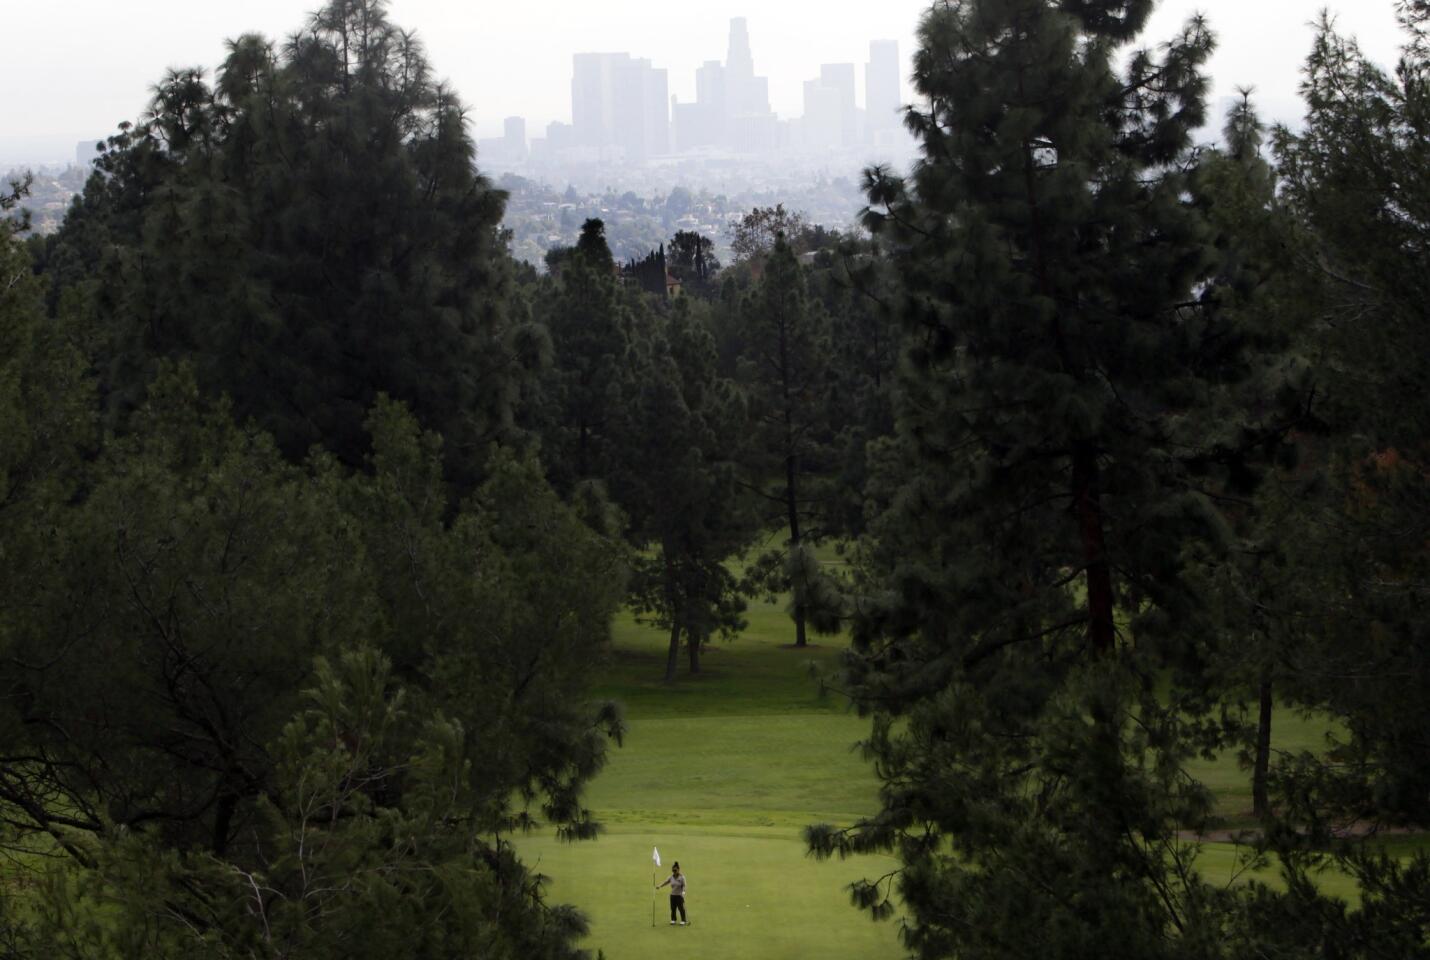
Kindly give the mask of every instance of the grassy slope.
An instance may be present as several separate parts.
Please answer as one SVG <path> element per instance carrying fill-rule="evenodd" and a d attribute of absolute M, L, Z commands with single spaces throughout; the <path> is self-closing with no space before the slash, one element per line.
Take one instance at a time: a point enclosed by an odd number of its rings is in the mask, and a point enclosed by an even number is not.
<path fill-rule="evenodd" d="M 901 957 L 895 923 L 874 924 L 850 906 L 845 888 L 852 879 L 885 873 L 894 862 L 879 856 L 841 863 L 818 863 L 806 857 L 799 830 L 815 820 L 845 822 L 875 809 L 876 787 L 870 771 L 853 746 L 868 728 L 835 697 L 820 698 L 809 669 L 832 670 L 840 650 L 834 641 L 803 652 L 782 648 L 790 639 L 789 621 L 776 605 L 758 604 L 751 611 L 750 628 L 738 643 L 718 646 L 708 654 L 701 678 L 684 676 L 674 686 L 663 685 L 664 636 L 624 618 L 617 626 L 616 649 L 597 693 L 626 703 L 630 730 L 627 742 L 592 786 L 588 799 L 609 830 L 596 842 L 566 846 L 539 834 L 520 841 L 521 854 L 551 879 L 551 897 L 580 906 L 593 920 L 590 946 L 602 948 L 612 960 L 750 958 L 856 957 L 872 959 Z M 689 878 L 689 929 L 668 927 L 664 890 L 656 900 L 657 926 L 651 927 L 651 846 L 659 846 L 665 867 L 678 858 Z"/>
<path fill-rule="evenodd" d="M 521 852 L 552 880 L 551 897 L 580 906 L 594 922 L 589 946 L 603 948 L 613 960 L 645 960 L 675 953 L 683 960 L 711 958 L 898 957 L 897 923 L 875 924 L 849 906 L 845 886 L 856 877 L 877 877 L 894 866 L 892 859 L 873 857 L 842 863 L 816 863 L 805 857 L 800 828 L 817 821 L 847 823 L 876 807 L 876 783 L 854 746 L 868 729 L 836 694 L 821 698 L 810 673 L 835 670 L 842 640 L 826 640 L 805 652 L 787 648 L 793 630 L 781 606 L 752 604 L 749 629 L 735 644 L 718 645 L 705 656 L 703 676 L 690 678 L 682 656 L 680 681 L 663 684 L 666 635 L 624 618 L 617 624 L 615 649 L 598 682 L 598 695 L 627 705 L 630 737 L 589 791 L 589 803 L 609 829 L 597 842 L 567 846 L 539 834 L 521 840 Z M 1213 788 L 1228 826 L 1250 826 L 1250 774 L 1231 757 L 1194 764 L 1191 772 Z M 689 876 L 692 928 L 671 930 L 666 922 L 664 893 L 656 901 L 657 927 L 651 927 L 651 846 L 659 845 L 665 865 L 678 858 Z M 1280 750 L 1318 749 L 1324 744 L 1324 723 L 1280 709 L 1273 722 L 1274 746 Z M 1206 843 L 1199 864 L 1213 883 L 1242 878 L 1232 844 Z M 1343 875 L 1325 874 L 1321 881 L 1329 892 L 1354 900 L 1354 887 Z"/>

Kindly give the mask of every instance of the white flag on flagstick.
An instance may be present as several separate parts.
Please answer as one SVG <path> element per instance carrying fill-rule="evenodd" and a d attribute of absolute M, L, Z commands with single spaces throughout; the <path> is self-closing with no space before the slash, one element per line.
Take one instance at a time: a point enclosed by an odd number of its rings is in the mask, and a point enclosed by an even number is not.
<path fill-rule="evenodd" d="M 658 850 L 659 849 L 653 846 L 653 853 L 652 857 L 655 865 L 660 866 L 661 862 Z"/>

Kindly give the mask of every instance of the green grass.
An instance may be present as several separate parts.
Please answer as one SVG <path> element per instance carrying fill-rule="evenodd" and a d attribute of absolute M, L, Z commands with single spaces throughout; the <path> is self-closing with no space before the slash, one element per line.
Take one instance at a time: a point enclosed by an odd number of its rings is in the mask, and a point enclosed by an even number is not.
<path fill-rule="evenodd" d="M 752 604 L 749 628 L 739 641 L 710 649 L 698 678 L 685 675 L 673 686 L 662 683 L 666 637 L 626 617 L 617 624 L 615 649 L 598 684 L 597 694 L 626 704 L 629 737 L 588 791 L 588 802 L 609 829 L 595 842 L 567 845 L 537 834 L 519 841 L 522 856 L 550 879 L 551 898 L 580 906 L 593 921 L 588 946 L 605 950 L 612 960 L 750 958 L 858 957 L 873 960 L 901 957 L 896 923 L 875 923 L 849 905 L 846 886 L 859 877 L 882 875 L 895 865 L 889 858 L 871 857 L 842 862 L 816 862 L 807 856 L 799 831 L 814 821 L 846 822 L 876 809 L 876 781 L 855 747 L 868 728 L 837 696 L 821 697 L 810 670 L 829 672 L 836 668 L 842 642 L 819 640 L 807 650 L 788 649 L 793 629 L 779 604 Z M 652 928 L 651 847 L 658 846 L 665 866 L 679 859 L 689 878 L 690 928 L 669 927 L 665 891 L 654 898 L 657 925 Z"/>
<path fill-rule="evenodd" d="M 900 957 L 897 922 L 875 923 L 849 905 L 846 887 L 855 878 L 880 876 L 896 866 L 890 858 L 872 857 L 832 863 L 808 859 L 799 831 L 814 822 L 848 823 L 877 809 L 876 780 L 856 747 L 869 728 L 836 693 L 821 697 L 815 676 L 836 671 L 844 640 L 818 638 L 808 650 L 792 650 L 793 629 L 781 603 L 754 603 L 748 613 L 749 627 L 737 642 L 716 645 L 703 657 L 701 676 L 689 677 L 683 653 L 678 683 L 663 684 L 667 637 L 627 616 L 617 622 L 614 647 L 597 680 L 597 695 L 626 704 L 630 735 L 588 791 L 587 801 L 608 829 L 597 841 L 569 845 L 535 834 L 519 842 L 522 856 L 550 879 L 550 897 L 582 907 L 593 923 L 587 946 L 602 949 L 614 960 L 748 958 L 857 957 L 872 960 Z M 1250 774 L 1231 756 L 1196 763 L 1190 771 L 1215 791 L 1219 812 L 1230 827 L 1250 826 Z M 668 927 L 664 892 L 652 899 L 650 847 L 659 845 L 666 867 L 678 858 L 688 875 L 691 928 Z M 1280 751 L 1319 750 L 1325 745 L 1325 722 L 1280 708 L 1273 719 L 1273 744 Z M 1233 843 L 1203 843 L 1198 868 L 1214 884 L 1249 880 Z M 1320 880 L 1325 891 L 1353 902 L 1357 892 L 1348 877 L 1328 871 Z M 1401 838 L 1406 852 L 1425 846 L 1423 838 Z M 1274 870 L 1253 875 L 1275 885 Z"/>

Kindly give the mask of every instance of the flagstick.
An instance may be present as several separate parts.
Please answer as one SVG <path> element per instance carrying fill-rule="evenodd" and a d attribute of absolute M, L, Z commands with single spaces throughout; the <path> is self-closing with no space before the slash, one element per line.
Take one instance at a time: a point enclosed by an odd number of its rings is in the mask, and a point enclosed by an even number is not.
<path fill-rule="evenodd" d="M 653 871 L 652 882 L 651 920 L 651 925 L 653 929 L 655 926 L 656 888 L 656 881 L 658 876 L 659 868 Z"/>

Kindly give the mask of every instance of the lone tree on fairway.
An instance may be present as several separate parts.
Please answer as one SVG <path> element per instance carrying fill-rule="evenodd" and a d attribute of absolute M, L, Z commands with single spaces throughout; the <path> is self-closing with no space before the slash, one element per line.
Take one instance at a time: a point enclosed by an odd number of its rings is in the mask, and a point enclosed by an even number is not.
<path fill-rule="evenodd" d="M 740 376 L 749 395 L 752 433 L 749 455 L 756 491 L 778 509 L 777 521 L 788 531 L 787 549 L 761 558 L 766 580 L 773 587 L 791 592 L 796 647 L 806 647 L 811 595 L 822 587 L 818 564 L 807 544 L 810 520 L 823 499 L 818 484 L 833 458 L 830 419 L 831 356 L 828 317 L 819 304 L 810 305 L 803 272 L 784 234 L 778 234 L 768 255 L 763 276 L 755 294 L 740 312 L 744 353 Z"/>
<path fill-rule="evenodd" d="M 651 550 L 635 558 L 632 592 L 634 606 L 671 632 L 664 680 L 674 681 L 682 639 L 687 649 L 691 673 L 699 673 L 701 648 L 716 634 L 729 634 L 743 627 L 744 596 L 726 562 L 748 547 L 755 533 L 735 458 L 741 446 L 746 411 L 734 384 L 718 375 L 714 342 L 686 299 L 680 299 L 668 319 L 654 315 L 627 360 L 627 395 L 622 398 L 623 467 L 613 472 L 612 485 L 616 500 L 630 513 L 632 541 Z"/>
<path fill-rule="evenodd" d="M 884 783 L 881 812 L 848 830 L 812 827 L 807 837 L 818 854 L 896 850 L 909 948 L 922 957 L 1170 957 L 1209 947 L 1217 904 L 1190 866 L 1194 853 L 1177 832 L 1205 821 L 1209 794 L 1186 774 L 1183 761 L 1218 741 L 1202 697 L 1200 607 L 1189 569 L 1224 546 L 1217 500 L 1256 444 L 1278 434 L 1244 427 L 1233 394 L 1256 369 L 1244 331 L 1213 295 L 1220 266 L 1191 192 L 1189 135 L 1204 123 L 1202 64 L 1214 43 L 1203 21 L 1192 19 L 1158 56 L 1139 51 L 1117 66 L 1150 15 L 1152 0 L 969 0 L 935 3 L 922 22 L 914 80 L 928 107 L 907 115 L 924 153 L 910 180 L 870 170 L 868 226 L 888 243 L 904 284 L 898 310 L 910 339 L 897 410 L 903 488 L 875 530 L 876 601 L 859 623 L 848 673 L 860 707 L 875 717 L 869 745 Z M 892 910 L 888 882 L 856 886 L 856 901 L 885 915 Z"/>

